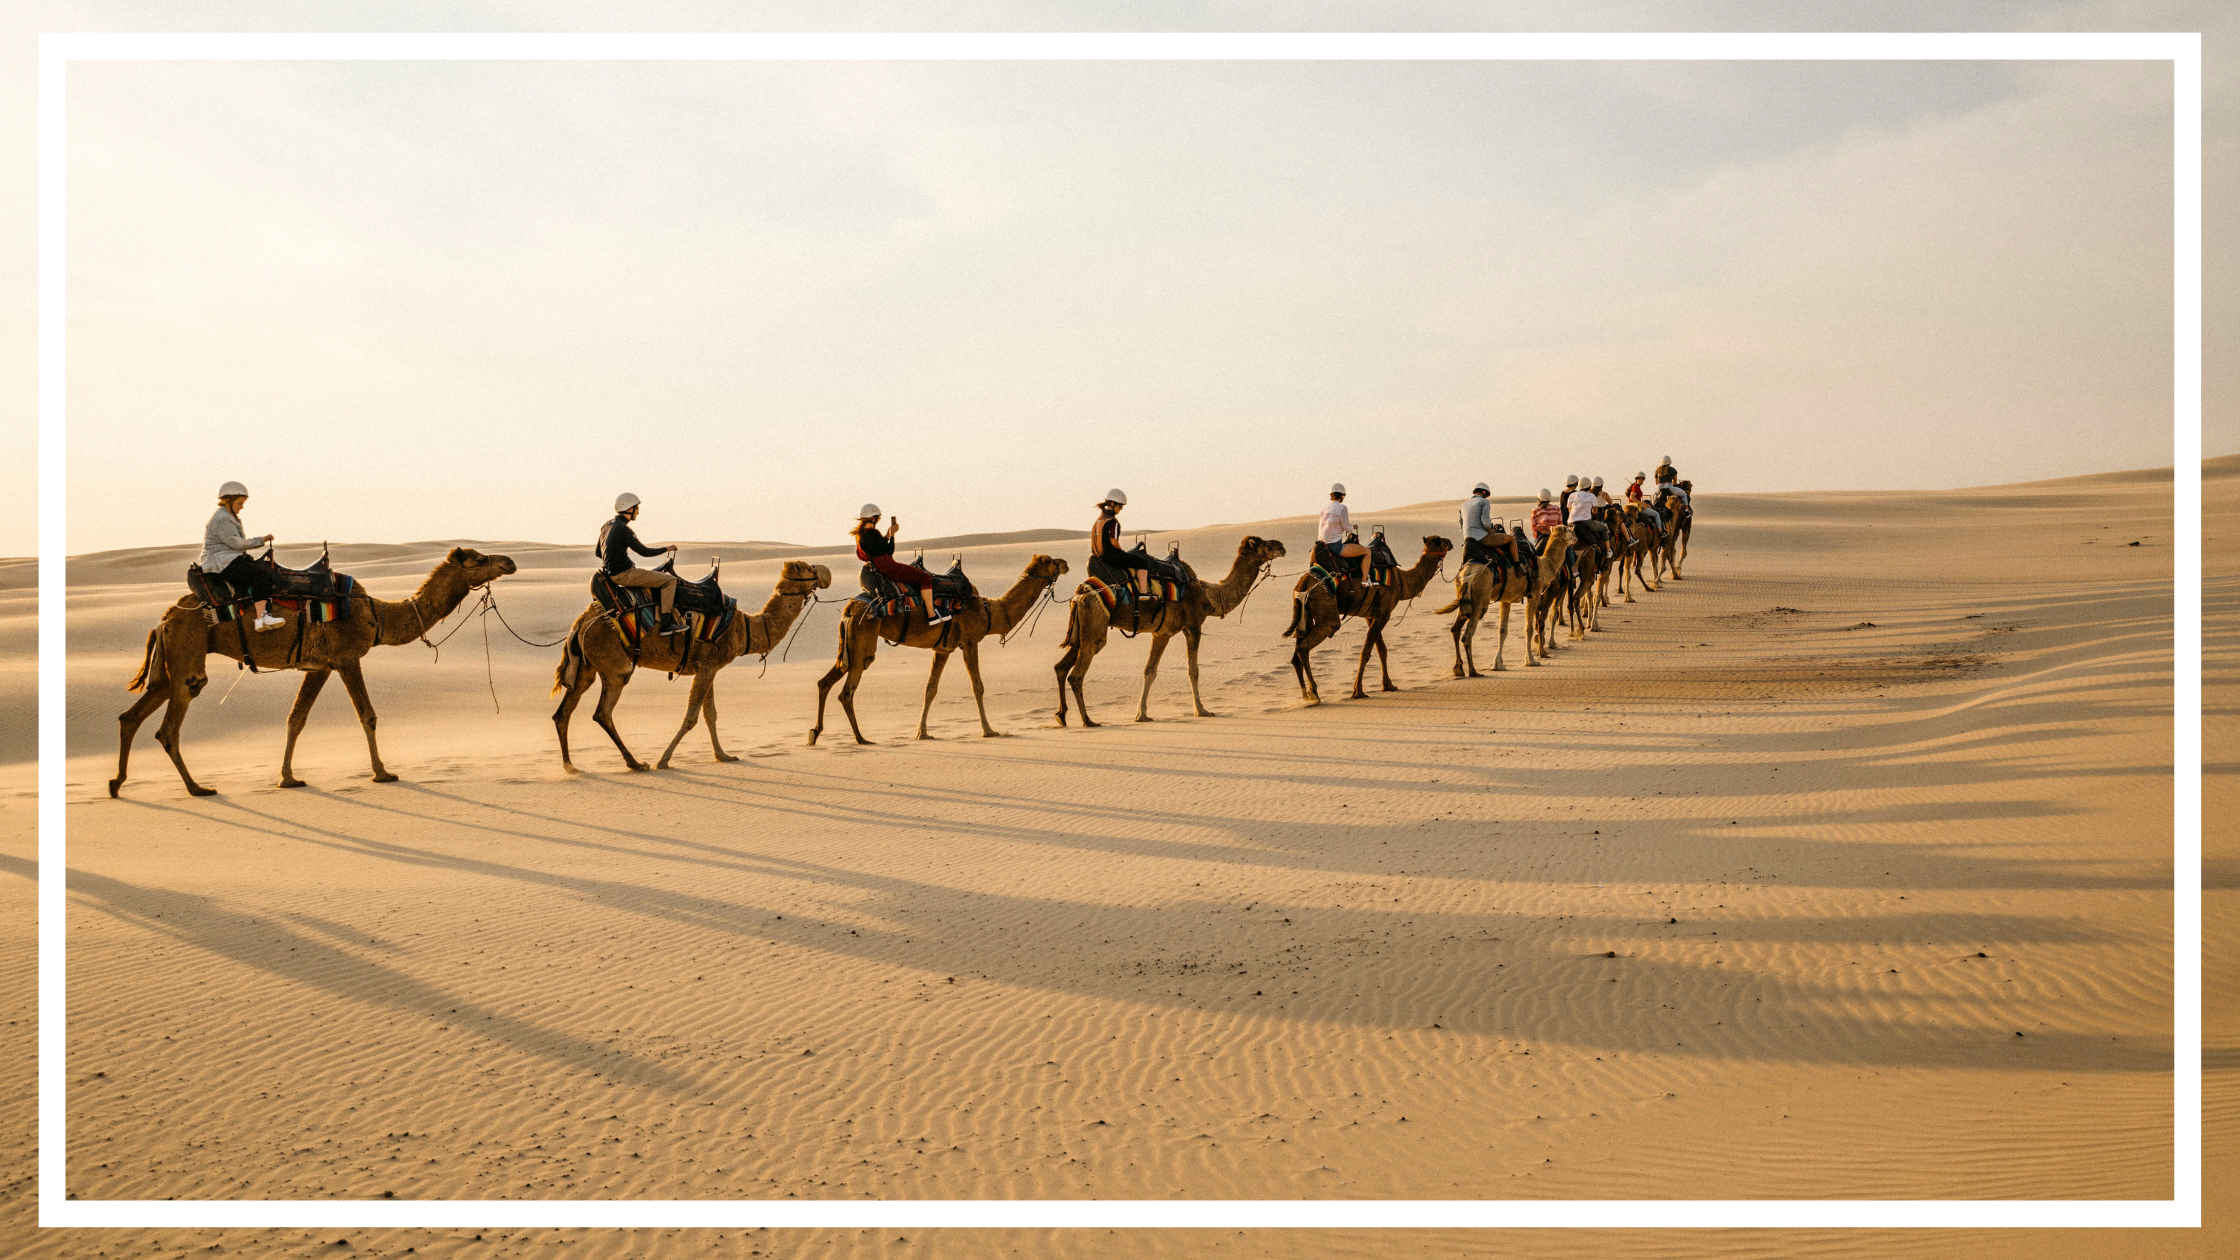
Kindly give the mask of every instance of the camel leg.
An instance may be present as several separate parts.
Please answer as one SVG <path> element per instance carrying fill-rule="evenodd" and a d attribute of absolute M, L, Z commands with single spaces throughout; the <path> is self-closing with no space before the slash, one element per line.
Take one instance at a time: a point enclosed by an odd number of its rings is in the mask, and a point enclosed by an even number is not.
<path fill-rule="evenodd" d="M 934 654 L 925 691 L 920 723 L 916 735 L 920 741 L 932 738 L 928 733 L 927 724 L 931 706 L 937 693 L 940 679 L 951 652 L 937 650 Z"/>
<path fill-rule="evenodd" d="M 1335 630 L 1325 630 L 1311 621 L 1311 613 L 1307 625 L 1303 626 L 1296 638 L 1293 659 L 1295 673 L 1301 685 L 1303 701 L 1308 707 L 1321 704 L 1318 687 L 1311 668 L 1311 650 L 1333 634 Z"/>
<path fill-rule="evenodd" d="M 1511 608 L 1509 601 L 1498 601 L 1497 641 L 1496 652 L 1492 668 L 1494 672 L 1506 672 L 1504 655 Z"/>
<path fill-rule="evenodd" d="M 1058 696 L 1055 725 L 1061 728 L 1067 726 L 1068 704 L 1067 692 L 1068 686 L 1067 679 L 1069 670 L 1074 664 L 1081 651 L 1080 645 L 1069 645 L 1054 666 L 1054 674 Z"/>
<path fill-rule="evenodd" d="M 1006 733 L 993 728 L 987 718 L 984 702 L 984 685 L 979 666 L 977 645 L 975 641 L 965 643 L 961 649 L 985 737 L 1003 737 Z"/>
<path fill-rule="evenodd" d="M 166 712 L 157 734 L 157 739 L 172 761 L 189 793 L 195 796 L 215 795 L 216 791 L 198 784 L 186 767 L 180 749 L 180 732 L 192 696 L 185 684 L 176 680 L 171 683 Z"/>
<path fill-rule="evenodd" d="M 678 730 L 655 765 L 655 769 L 667 769 L 675 750 L 683 738 L 697 723 L 699 714 L 708 697 L 712 682 L 711 676 L 695 674 L 693 679 L 683 720 Z"/>
<path fill-rule="evenodd" d="M 1148 713 L 1148 698 L 1157 672 L 1158 664 L 1169 641 L 1169 636 L 1159 635 L 1154 638 L 1147 655 L 1138 712 L 1135 718 L 1136 722 L 1149 722 L 1153 720 Z"/>
<path fill-rule="evenodd" d="M 1465 608 L 1450 626 L 1450 637 L 1454 651 L 1454 661 L 1451 675 L 1456 678 L 1474 676 L 1474 659 L 1470 663 L 1468 672 L 1465 667 L 1465 644 L 1469 627 L 1470 612 Z"/>
<path fill-rule="evenodd" d="M 579 664 L 575 678 L 569 683 L 553 715 L 565 773 L 572 774 L 581 773 L 572 761 L 569 740 L 569 728 L 572 715 L 596 674 L 589 666 Z"/>
<path fill-rule="evenodd" d="M 717 708 L 714 696 L 715 677 L 712 671 L 708 676 L 708 691 L 702 702 L 703 714 L 710 738 L 712 752 L 715 760 L 722 763 L 737 762 L 739 758 L 726 752 L 721 745 L 717 729 Z"/>
<path fill-rule="evenodd" d="M 292 772 L 292 756 L 298 738 L 318 695 L 332 671 L 322 669 L 308 672 L 299 686 L 299 692 L 288 716 L 286 741 L 278 785 L 283 788 L 291 788 L 304 785 Z"/>
<path fill-rule="evenodd" d="M 816 744 L 824 725 L 824 717 L 827 697 L 834 683 L 840 680 L 847 672 L 844 654 L 842 660 L 838 662 L 818 681 L 818 706 L 816 723 L 807 734 L 807 744 L 812 747 Z"/>
<path fill-rule="evenodd" d="M 363 680 L 361 667 L 356 660 L 342 662 L 337 667 L 366 735 L 374 782 L 392 782 L 398 777 L 385 769 L 378 751 L 376 736 L 377 717 Z"/>
<path fill-rule="evenodd" d="M 1200 627 L 1192 626 L 1183 631 L 1185 639 L 1187 667 L 1195 713 L 1200 717 L 1213 717 L 1219 716 L 1205 707 L 1200 696 L 1199 673 L 1199 651 L 1202 634 Z"/>
<path fill-rule="evenodd" d="M 1062 673 L 1062 687 L 1070 687 L 1082 725 L 1087 728 L 1100 726 L 1088 715 L 1083 683 L 1091 664 L 1103 645 L 1102 635 L 1091 637 L 1084 633 L 1078 637 L 1071 666 Z"/>
<path fill-rule="evenodd" d="M 628 674 L 609 675 L 600 673 L 601 693 L 593 711 L 593 719 L 609 736 L 624 759 L 627 767 L 633 771 L 643 771 L 649 768 L 636 759 L 627 747 L 612 719 L 612 713 L 629 678 Z"/>
<path fill-rule="evenodd" d="M 874 743 L 862 735 L 853 704 L 853 697 L 870 660 L 859 664 L 851 663 L 840 692 L 839 701 L 845 715 L 848 719 L 854 738 L 859 745 L 870 745 Z"/>
<path fill-rule="evenodd" d="M 120 742 L 117 775 L 108 784 L 109 796 L 115 798 L 126 779 L 131 747 L 138 731 L 148 716 L 165 703 L 168 697 L 168 690 L 151 683 L 127 710 L 119 715 Z"/>

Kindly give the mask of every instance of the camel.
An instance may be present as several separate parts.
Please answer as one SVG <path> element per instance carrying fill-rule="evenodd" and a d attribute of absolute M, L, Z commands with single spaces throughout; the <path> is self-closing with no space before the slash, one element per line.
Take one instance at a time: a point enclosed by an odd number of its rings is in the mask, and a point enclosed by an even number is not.
<path fill-rule="evenodd" d="M 1632 505 L 1627 510 L 1627 524 L 1635 540 L 1631 563 L 1634 584 L 1647 591 L 1658 591 L 1664 578 L 1662 559 L 1666 531 L 1639 505 Z"/>
<path fill-rule="evenodd" d="M 1541 659 L 1545 660 L 1559 644 L 1547 633 L 1551 618 L 1559 628 L 1573 595 L 1573 573 L 1568 563 L 1571 535 L 1568 524 L 1558 524 L 1550 530 L 1542 555 L 1538 558 L 1537 591 L 1527 605 L 1527 658 L 1535 646 Z"/>
<path fill-rule="evenodd" d="M 1134 607 L 1121 614 L 1129 624 L 1118 627 L 1131 635 L 1151 634 L 1152 640 L 1145 666 L 1137 722 L 1149 722 L 1148 699 L 1163 652 L 1174 634 L 1184 635 L 1194 710 L 1198 717 L 1217 716 L 1205 707 L 1200 694 L 1198 658 L 1203 625 L 1207 617 L 1225 617 L 1249 595 L 1263 566 L 1287 553 L 1282 542 L 1248 535 L 1241 541 L 1229 574 L 1219 582 L 1204 582 L 1183 563 L 1187 580 L 1181 600 L 1161 602 L 1147 619 Z M 1054 667 L 1058 685 L 1057 727 L 1067 725 L 1067 689 L 1070 684 L 1084 727 L 1098 726 L 1088 715 L 1081 687 L 1091 662 L 1107 643 L 1109 631 L 1115 627 L 1102 599 L 1091 591 L 1079 591 L 1068 605 L 1068 628 L 1062 644 L 1065 650 Z"/>
<path fill-rule="evenodd" d="M 1600 546 L 1588 545 L 1570 552 L 1573 559 L 1573 586 L 1565 605 L 1570 619 L 1570 639 L 1583 639 L 1589 631 L 1599 631 L 1599 582 L 1604 577 L 1602 551 Z"/>
<path fill-rule="evenodd" d="M 1693 516 L 1692 503 L 1681 507 L 1675 515 L 1666 541 L 1665 567 L 1673 581 L 1681 580 L 1680 567 L 1686 556 L 1691 533 Z M 1676 483 L 1692 499 L 1692 481 L 1683 480 Z"/>
<path fill-rule="evenodd" d="M 1484 676 L 1475 668 L 1473 642 L 1477 625 L 1498 603 L 1500 611 L 1497 647 L 1492 670 L 1505 673 L 1504 652 L 1512 603 L 1524 602 L 1526 665 L 1539 666 L 1533 650 L 1531 633 L 1536 598 L 1547 590 L 1561 569 L 1561 551 L 1551 560 L 1533 557 L 1520 536 L 1517 542 L 1520 556 L 1535 567 L 1529 574 L 1504 566 L 1499 572 L 1477 563 L 1466 564 L 1455 581 L 1456 600 L 1435 610 L 1435 616 L 1460 611 L 1450 631 L 1456 647 L 1455 678 Z"/>
<path fill-rule="evenodd" d="M 1032 607 L 1069 568 L 1064 560 L 1036 554 L 1009 591 L 993 601 L 975 593 L 970 603 L 941 625 L 929 625 L 923 613 L 914 607 L 888 617 L 875 616 L 865 603 L 851 601 L 843 611 L 839 627 L 839 653 L 835 665 L 819 681 L 817 724 L 808 732 L 807 743 L 814 747 L 823 728 L 826 699 L 834 683 L 845 677 L 839 700 L 858 745 L 874 744 L 862 735 L 852 701 L 864 671 L 873 663 L 880 639 L 932 650 L 935 654 L 926 688 L 916 739 L 930 740 L 926 722 L 950 653 L 961 652 L 969 675 L 984 737 L 1003 736 L 988 723 L 978 659 L 978 643 L 991 633 L 1002 636 L 1021 624 Z"/>
<path fill-rule="evenodd" d="M 1294 590 L 1292 619 L 1283 636 L 1295 638 L 1292 662 L 1307 705 L 1322 703 L 1311 669 L 1310 650 L 1335 634 L 1345 616 L 1360 616 L 1368 623 L 1351 698 L 1366 699 L 1363 682 L 1371 650 L 1378 654 L 1384 692 L 1401 690 L 1390 680 L 1382 631 L 1400 602 L 1418 597 L 1452 547 L 1444 537 L 1432 535 L 1423 537 L 1424 552 L 1413 565 L 1399 573 L 1398 584 L 1364 588 L 1352 576 L 1342 576 L 1337 596 L 1312 571 L 1302 574 Z M 1341 566 L 1341 574 L 1352 565 Z"/>
<path fill-rule="evenodd" d="M 376 734 L 377 717 L 363 681 L 360 661 L 374 646 L 400 646 L 421 638 L 457 608 L 469 592 L 516 571 L 512 559 L 453 547 L 410 597 L 400 601 L 380 600 L 360 591 L 350 597 L 348 618 L 331 623 L 299 624 L 306 611 L 269 607 L 286 625 L 247 635 L 249 662 L 261 670 L 295 669 L 306 672 L 287 721 L 287 735 L 278 784 L 285 789 L 304 785 L 292 772 L 292 752 L 316 699 L 331 674 L 340 674 L 365 733 L 375 783 L 395 781 L 379 755 Z M 192 796 L 216 795 L 216 790 L 196 783 L 184 762 L 179 739 L 187 709 L 207 684 L 206 659 L 211 652 L 243 661 L 242 636 L 234 625 L 222 625 L 190 593 L 166 610 L 146 641 L 143 664 L 126 689 L 142 694 L 120 717 L 118 776 L 108 782 L 108 794 L 115 799 L 128 776 L 129 754 L 138 729 L 158 707 L 168 706 L 156 736 Z"/>
<path fill-rule="evenodd" d="M 1615 561 L 1614 566 L 1618 580 L 1618 592 L 1622 602 L 1637 602 L 1629 588 L 1629 573 L 1633 583 L 1651 591 L 1657 589 L 1642 569 L 1643 560 L 1653 556 L 1655 547 L 1661 540 L 1660 534 L 1641 511 L 1639 505 L 1630 502 L 1619 505 L 1609 519 L 1614 535 Z"/>
<path fill-rule="evenodd" d="M 648 769 L 628 750 L 611 717 L 622 692 L 638 666 L 693 677 L 682 724 L 654 767 L 666 770 L 680 742 L 704 713 L 716 762 L 737 761 L 721 747 L 713 691 L 717 673 L 739 656 L 767 654 L 810 604 L 812 590 L 830 587 L 830 569 L 792 559 L 783 564 L 779 579 L 760 613 L 737 612 L 718 639 L 694 643 L 690 634 L 664 635 L 645 634 L 635 662 L 614 620 L 594 601 L 578 616 L 563 646 L 553 691 L 563 695 L 553 715 L 565 773 L 580 773 L 571 758 L 568 734 L 572 715 L 594 678 L 602 685 L 593 720 L 610 736 L 631 772 Z"/>

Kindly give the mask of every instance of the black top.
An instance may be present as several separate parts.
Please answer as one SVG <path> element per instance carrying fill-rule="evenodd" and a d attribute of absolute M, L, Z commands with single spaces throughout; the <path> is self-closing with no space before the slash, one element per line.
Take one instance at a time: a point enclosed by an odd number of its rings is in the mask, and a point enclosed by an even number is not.
<path fill-rule="evenodd" d="M 891 556 L 895 553 L 895 542 L 872 525 L 860 525 L 856 532 L 856 549 L 859 558 L 868 562 L 876 557 Z"/>
<path fill-rule="evenodd" d="M 1676 469 L 1669 465 L 1662 465 L 1655 471 L 1654 478 L 1656 484 L 1661 485 L 1677 481 L 1677 474 Z"/>
<path fill-rule="evenodd" d="M 1108 557 L 1121 551 L 1118 540 L 1120 530 L 1116 512 L 1112 510 L 1103 510 L 1091 531 L 1091 551 L 1093 556 Z"/>
<path fill-rule="evenodd" d="M 649 557 L 665 555 L 666 549 L 649 548 L 640 543 L 625 516 L 618 514 L 603 527 L 594 553 L 603 560 L 602 572 L 609 574 L 619 573 L 633 567 L 629 557 L 630 552 Z"/>

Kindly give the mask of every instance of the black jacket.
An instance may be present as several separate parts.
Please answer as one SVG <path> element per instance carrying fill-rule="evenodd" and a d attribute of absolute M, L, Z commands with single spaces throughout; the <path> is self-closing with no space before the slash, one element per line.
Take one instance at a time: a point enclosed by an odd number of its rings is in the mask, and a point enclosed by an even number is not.
<path fill-rule="evenodd" d="M 666 549 L 649 548 L 639 542 L 628 519 L 623 514 L 618 514 L 602 528 L 594 553 L 602 559 L 602 572 L 609 574 L 618 573 L 634 567 L 629 557 L 630 552 L 649 557 L 666 555 Z"/>

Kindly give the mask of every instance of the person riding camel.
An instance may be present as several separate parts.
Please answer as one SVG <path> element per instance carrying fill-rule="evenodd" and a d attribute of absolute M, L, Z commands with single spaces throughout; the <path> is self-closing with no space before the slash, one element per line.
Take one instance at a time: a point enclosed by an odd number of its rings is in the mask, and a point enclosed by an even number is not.
<path fill-rule="evenodd" d="M 1462 502 L 1459 520 L 1464 536 L 1464 564 L 1475 563 L 1491 568 L 1493 560 L 1489 550 L 1489 538 L 1499 527 L 1490 498 L 1490 487 L 1482 480 L 1474 487 L 1471 497 Z"/>
<path fill-rule="evenodd" d="M 267 615 L 267 604 L 273 588 L 269 574 L 247 554 L 254 547 L 271 545 L 275 537 L 269 533 L 256 538 L 246 536 L 239 515 L 249 496 L 243 483 L 228 481 L 218 489 L 218 507 L 206 525 L 204 547 L 198 562 L 202 572 L 222 579 L 243 598 L 254 599 L 253 630 L 268 630 L 285 624 L 282 619 Z"/>
<path fill-rule="evenodd" d="M 1370 579 L 1370 548 L 1351 540 L 1354 530 L 1344 499 L 1347 492 L 1343 483 L 1333 483 L 1329 493 L 1329 502 L 1322 508 L 1318 525 L 1318 540 L 1340 559 L 1358 559 L 1359 578 L 1364 588 L 1379 585 Z"/>
<path fill-rule="evenodd" d="M 1552 502 L 1554 496 L 1550 490 L 1544 488 L 1539 491 L 1538 501 L 1529 518 L 1530 534 L 1534 556 L 1544 556 L 1549 536 L 1555 527 L 1563 523 L 1565 512 Z"/>
<path fill-rule="evenodd" d="M 1578 488 L 1569 495 L 1567 500 L 1568 518 L 1573 534 L 1583 540 L 1599 544 L 1607 541 L 1610 532 L 1608 526 L 1594 518 L 1601 501 L 1597 493 L 1588 482 L 1578 481 Z"/>
<path fill-rule="evenodd" d="M 1122 489 L 1110 489 L 1098 505 L 1100 513 L 1091 530 L 1091 559 L 1119 569 L 1142 571 L 1154 577 L 1180 583 L 1183 579 L 1182 574 L 1164 562 L 1120 545 L 1122 531 L 1117 512 L 1129 502 Z"/>
<path fill-rule="evenodd" d="M 933 601 L 934 576 L 922 568 L 894 560 L 896 534 L 899 530 L 899 517 L 892 518 L 883 534 L 877 528 L 882 512 L 877 504 L 867 503 L 861 507 L 857 524 L 851 531 L 857 556 L 876 571 L 902 586 L 914 588 L 922 603 L 929 625 L 937 625 L 950 619 L 948 614 L 938 613 Z"/>
<path fill-rule="evenodd" d="M 1665 455 L 1655 471 L 1654 481 L 1657 486 L 1661 487 L 1679 480 L 1676 470 L 1673 466 L 1670 455 Z"/>
<path fill-rule="evenodd" d="M 1646 473 L 1637 473 L 1624 493 L 1626 501 L 1639 507 L 1640 512 L 1657 528 L 1661 529 L 1663 524 L 1662 517 L 1656 506 L 1649 502 L 1645 494 L 1643 484 L 1647 477 Z"/>
<path fill-rule="evenodd" d="M 641 501 L 636 494 L 625 492 L 615 499 L 616 515 L 601 527 L 594 553 L 602 562 L 602 571 L 615 586 L 658 590 L 659 634 L 675 634 L 686 628 L 673 612 L 678 580 L 675 573 L 636 567 L 630 557 L 631 553 L 648 557 L 673 555 L 678 547 L 654 548 L 643 545 L 635 535 L 632 524 L 639 515 Z"/>

